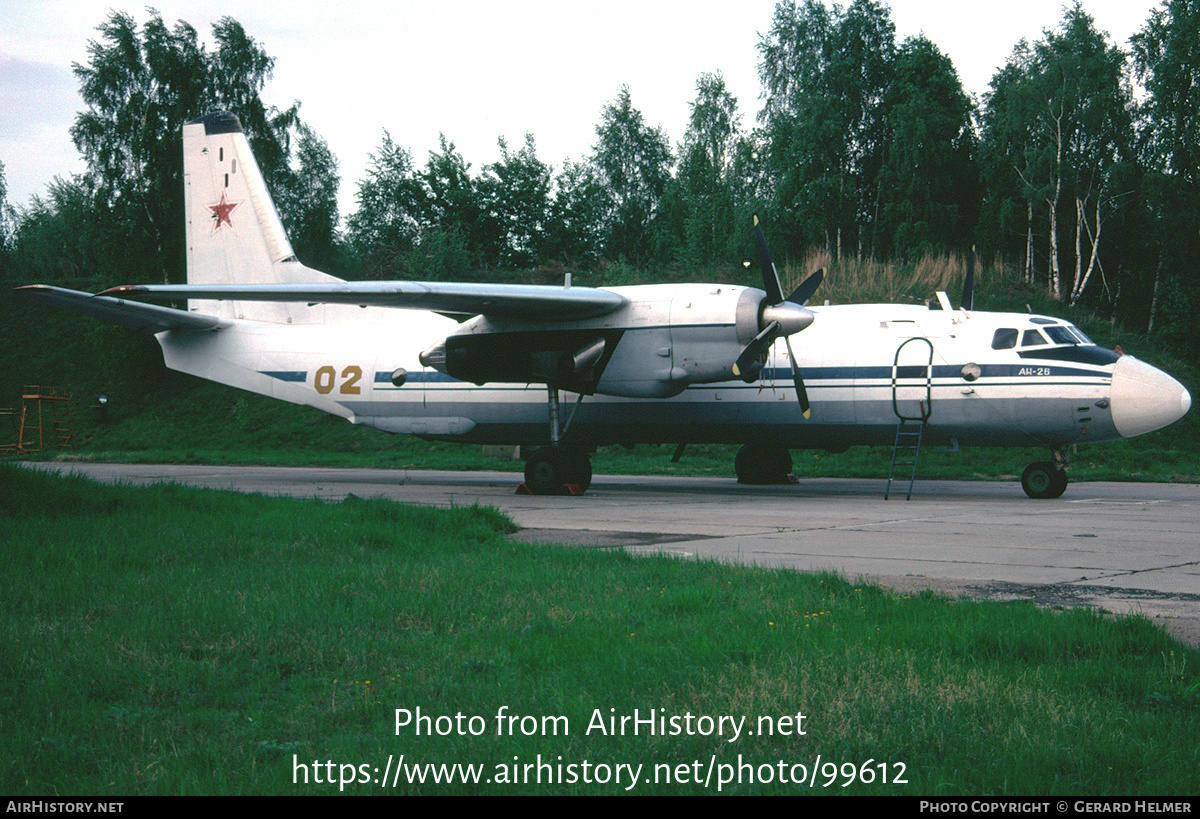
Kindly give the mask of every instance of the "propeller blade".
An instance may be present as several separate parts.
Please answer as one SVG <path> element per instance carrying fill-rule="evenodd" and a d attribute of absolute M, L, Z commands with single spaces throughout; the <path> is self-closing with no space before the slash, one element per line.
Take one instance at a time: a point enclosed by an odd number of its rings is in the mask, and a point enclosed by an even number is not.
<path fill-rule="evenodd" d="M 805 419 L 810 418 L 810 405 L 806 389 L 789 340 L 785 335 L 785 342 L 788 351 L 793 377 L 795 387 L 800 408 Z"/>
<path fill-rule="evenodd" d="M 792 293 L 786 300 L 799 305 L 805 305 L 821 284 L 823 280 L 825 272 L 825 268 L 820 268 L 803 281 Z"/>
<path fill-rule="evenodd" d="M 733 374 L 740 377 L 745 373 L 751 372 L 754 368 L 754 364 L 774 341 L 780 326 L 778 322 L 772 321 L 750 342 L 738 357 L 733 366 Z"/>
<path fill-rule="evenodd" d="M 760 307 L 760 319 L 770 323 L 746 346 L 732 367 L 735 377 L 751 372 L 753 367 L 779 335 L 783 336 L 786 344 L 799 406 L 806 419 L 810 417 L 810 404 L 802 376 L 789 339 L 790 334 L 801 331 L 813 321 L 813 313 L 803 307 L 824 280 L 824 269 L 819 269 L 796 288 L 788 299 L 784 300 L 781 284 L 758 217 L 754 216 L 755 237 L 762 271 L 763 284 L 766 295 Z"/>
<path fill-rule="evenodd" d="M 753 219 L 756 243 L 761 266 L 764 290 L 767 294 L 766 303 L 771 305 L 778 304 L 784 301 L 781 284 L 768 247 L 765 238 L 762 228 L 756 214 Z"/>

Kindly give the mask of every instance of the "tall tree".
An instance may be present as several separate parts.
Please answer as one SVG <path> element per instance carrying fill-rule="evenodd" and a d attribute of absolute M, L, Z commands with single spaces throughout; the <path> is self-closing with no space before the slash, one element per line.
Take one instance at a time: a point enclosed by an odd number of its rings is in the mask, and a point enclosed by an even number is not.
<path fill-rule="evenodd" d="M 567 161 L 556 177 L 544 247 L 544 260 L 571 265 L 590 267 L 600 261 L 603 252 L 604 234 L 608 210 L 605 204 L 606 192 L 595 166 L 587 161 L 573 162 Z"/>
<path fill-rule="evenodd" d="M 438 151 L 430 151 L 426 165 L 418 175 L 424 190 L 420 217 L 421 229 L 413 258 L 414 274 L 423 277 L 462 276 L 465 271 L 495 261 L 488 252 L 497 245 L 495 224 L 484 209 L 476 181 L 469 173 L 470 167 L 453 143 L 441 133 Z"/>
<path fill-rule="evenodd" d="M 1195 0 L 1165 0 L 1161 7 L 1153 11 L 1144 28 L 1132 38 L 1134 67 L 1148 94 L 1143 110 L 1142 139 L 1152 173 L 1149 198 L 1154 232 L 1158 239 L 1152 249 L 1155 269 L 1148 319 L 1149 328 L 1169 327 L 1180 343 L 1198 349 L 1193 326 L 1200 306 L 1200 288 L 1196 287 L 1195 260 L 1200 257 L 1200 3 Z"/>
<path fill-rule="evenodd" d="M 482 263 L 492 262 L 497 240 L 493 222 L 484 205 L 478 183 L 469 173 L 470 166 L 444 134 L 439 136 L 439 151 L 430 151 L 425 166 L 414 168 L 410 152 L 396 145 L 386 130 L 380 149 L 370 157 L 368 172 L 359 185 L 357 211 L 348 219 L 351 244 L 365 260 L 365 273 L 372 278 L 430 278 L 459 277 Z"/>
<path fill-rule="evenodd" d="M 1153 161 L 1168 173 L 1193 186 L 1200 185 L 1200 3 L 1195 0 L 1164 0 L 1160 8 L 1153 10 L 1144 28 L 1131 38 L 1135 68 L 1148 93 L 1143 112 L 1148 126 L 1145 134 Z"/>
<path fill-rule="evenodd" d="M 801 5 L 782 0 L 776 6 L 771 30 L 759 41 L 759 69 L 766 96 L 762 122 L 770 143 L 769 160 L 774 175 L 777 219 L 790 224 L 795 240 L 806 243 L 820 239 L 840 256 L 843 243 L 870 241 L 878 214 L 878 179 L 886 142 L 885 100 L 893 72 L 895 34 L 888 7 L 877 0 L 856 0 L 847 10 L 835 5 L 831 10 L 816 0 L 807 0 Z"/>
<path fill-rule="evenodd" d="M 493 252 L 500 266 L 510 268 L 527 268 L 542 261 L 545 232 L 550 214 L 551 167 L 538 160 L 535 141 L 532 134 L 526 133 L 524 146 L 518 151 L 511 151 L 503 137 L 498 140 L 501 157 L 500 161 L 487 166 L 479 183 L 480 192 L 491 219 L 496 225 L 498 243 Z"/>
<path fill-rule="evenodd" d="M 730 93 L 721 74 L 706 74 L 699 76 L 696 84 L 697 96 L 691 104 L 691 112 L 680 155 L 680 166 L 675 182 L 680 192 L 683 226 L 683 260 L 691 267 L 707 267 L 729 259 L 745 234 L 745 226 L 735 218 L 735 198 L 734 167 L 740 139 L 737 99 Z"/>
<path fill-rule="evenodd" d="M 987 192 L 983 204 L 984 214 L 980 221 L 983 242 L 987 252 L 1013 255 L 1018 247 L 1023 260 L 1024 279 L 1032 285 L 1035 279 L 1034 262 L 1035 207 L 1041 200 L 1024 181 L 1032 176 L 1034 122 L 1037 116 L 1034 99 L 1026 77 L 1032 58 L 1029 43 L 1022 41 L 1015 49 L 1008 63 L 993 76 L 981 115 L 980 166 Z"/>
<path fill-rule="evenodd" d="M 0 160 L 0 271 L 7 271 L 7 259 L 10 243 L 11 223 L 13 219 L 13 213 L 7 201 L 7 184 L 5 174 L 4 164 Z"/>
<path fill-rule="evenodd" d="M 26 204 L 12 212 L 13 226 L 9 249 L 12 269 L 19 272 L 20 283 L 38 282 L 86 290 L 111 285 L 113 276 L 105 274 L 106 267 L 113 265 L 123 252 L 121 238 L 106 231 L 98 221 L 89 187 L 77 178 L 66 180 L 57 176 L 48 187 L 45 196 L 35 196 Z"/>
<path fill-rule="evenodd" d="M 1104 34 L 1096 29 L 1092 20 L 1078 3 L 1067 11 L 1059 35 L 1048 38 L 1057 59 L 1049 62 L 1066 76 L 1075 75 L 1078 79 L 1074 90 L 1075 127 L 1069 147 L 1070 185 L 1074 203 L 1073 244 L 1074 269 L 1068 300 L 1071 305 L 1078 303 L 1094 274 L 1103 268 L 1101 239 L 1105 224 L 1132 192 L 1127 187 L 1128 176 L 1121 167 L 1133 158 L 1133 130 L 1131 93 L 1125 81 L 1126 55 L 1119 49 L 1106 43 Z"/>
<path fill-rule="evenodd" d="M 921 249 L 961 247 L 967 243 L 977 215 L 978 187 L 971 102 L 963 91 L 951 61 L 923 36 L 907 40 L 897 52 L 893 80 L 886 99 L 888 136 L 879 185 L 880 212 L 878 220 L 876 250 L 884 255 L 895 252 L 904 258 Z"/>
<path fill-rule="evenodd" d="M 297 127 L 294 165 L 287 167 L 288 175 L 278 177 L 275 200 L 297 257 L 306 264 L 331 273 L 341 273 L 341 255 L 336 234 L 339 218 L 337 198 L 340 179 L 336 160 L 325 141 L 307 126 L 302 124 Z"/>
<path fill-rule="evenodd" d="M 195 29 L 182 21 L 169 29 L 156 10 L 140 31 L 131 15 L 114 11 L 98 28 L 100 39 L 89 43 L 89 62 L 73 66 L 87 110 L 78 115 L 71 134 L 88 165 L 87 181 L 94 192 L 99 215 L 107 221 L 106 229 L 126 238 L 126 258 L 146 267 L 146 277 L 181 280 L 184 269 L 182 186 L 182 164 L 179 148 L 180 130 L 185 121 L 222 107 L 239 115 L 269 185 L 277 186 L 288 178 L 289 140 L 287 130 L 298 124 L 295 106 L 281 113 L 267 107 L 258 95 L 272 71 L 273 61 L 233 18 L 225 17 L 212 26 L 216 49 L 210 53 L 199 41 Z"/>
<path fill-rule="evenodd" d="M 606 234 L 605 252 L 612 258 L 624 258 L 636 267 L 649 259 L 652 249 L 651 227 L 669 182 L 673 158 L 666 135 L 661 129 L 647 126 L 640 111 L 633 107 L 628 86 L 622 86 L 616 99 L 604 108 L 596 130 L 598 141 L 594 149 L 593 159 L 607 194 L 609 209 Z"/>
<path fill-rule="evenodd" d="M 356 212 L 348 218 L 349 241 L 363 258 L 365 273 L 372 278 L 405 278 L 410 275 L 408 261 L 419 234 L 425 195 L 423 186 L 414 169 L 411 153 L 396 144 L 385 129 L 379 150 L 369 155 L 367 173 L 359 183 Z"/>
<path fill-rule="evenodd" d="M 1104 224 L 1129 192 L 1121 183 L 1129 177 L 1120 172 L 1120 163 L 1132 154 L 1132 128 L 1129 93 L 1123 80 L 1125 56 L 1107 42 L 1078 2 L 1066 10 L 1058 30 L 1046 32 L 1042 41 L 1017 48 L 1007 67 L 994 79 L 984 118 L 989 171 L 1018 176 L 1029 212 L 1027 246 L 1033 248 L 1033 209 L 1041 210 L 1046 220 L 1048 289 L 1053 297 L 1079 301 L 1094 272 L 1102 268 L 1101 243 Z M 995 188 L 1006 189 L 1002 180 Z"/>

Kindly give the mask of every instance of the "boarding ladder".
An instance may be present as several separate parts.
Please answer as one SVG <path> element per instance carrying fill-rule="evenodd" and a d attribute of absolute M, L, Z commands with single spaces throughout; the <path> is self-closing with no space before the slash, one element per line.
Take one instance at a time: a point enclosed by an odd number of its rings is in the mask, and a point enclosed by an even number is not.
<path fill-rule="evenodd" d="M 898 421 L 894 442 L 893 454 L 885 494 L 885 500 L 889 499 L 892 483 L 897 479 L 897 467 L 911 467 L 906 500 L 910 499 L 919 461 L 924 430 L 932 413 L 932 374 L 933 344 L 929 339 L 922 337 L 912 337 L 901 343 L 897 349 L 892 368 L 892 407 Z M 929 351 L 921 363 L 901 365 L 900 360 L 905 347 L 915 342 L 925 344 Z"/>

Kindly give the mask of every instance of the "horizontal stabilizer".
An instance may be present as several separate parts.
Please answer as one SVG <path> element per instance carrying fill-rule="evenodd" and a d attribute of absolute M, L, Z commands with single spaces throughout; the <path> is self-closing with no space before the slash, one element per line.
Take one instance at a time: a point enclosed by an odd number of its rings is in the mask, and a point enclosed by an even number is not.
<path fill-rule="evenodd" d="M 483 314 L 491 317 L 549 321 L 597 317 L 614 312 L 627 304 L 629 300 L 617 293 L 599 288 L 501 284 L 388 281 L 384 282 L 339 282 L 317 283 L 198 285 L 137 285 L 117 287 L 105 291 L 102 295 L 250 301 L 324 303 L 416 309 L 471 316 Z"/>
<path fill-rule="evenodd" d="M 17 288 L 18 294 L 90 317 L 132 329 L 153 334 L 166 330 L 199 331 L 215 330 L 228 325 L 228 321 L 219 318 L 156 305 L 147 304 L 46 285 L 30 285 Z"/>

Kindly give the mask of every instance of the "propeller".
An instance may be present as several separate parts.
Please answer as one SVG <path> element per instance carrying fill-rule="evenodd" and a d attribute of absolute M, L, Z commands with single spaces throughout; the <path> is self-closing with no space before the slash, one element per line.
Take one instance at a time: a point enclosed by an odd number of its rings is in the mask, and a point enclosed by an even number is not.
<path fill-rule="evenodd" d="M 810 417 L 810 406 L 803 379 L 790 343 L 789 336 L 806 328 L 814 319 L 814 314 L 803 306 L 818 288 L 824 276 L 824 269 L 819 270 L 804 281 L 785 300 L 778 275 L 757 216 L 754 221 L 756 243 L 761 266 L 764 289 L 766 294 L 760 316 L 760 332 L 742 351 L 732 367 L 735 377 L 754 371 L 755 365 L 779 336 L 783 336 L 787 348 L 799 405 L 805 418 Z"/>

